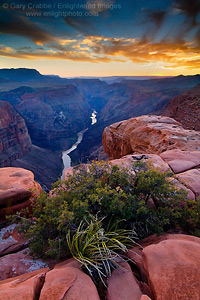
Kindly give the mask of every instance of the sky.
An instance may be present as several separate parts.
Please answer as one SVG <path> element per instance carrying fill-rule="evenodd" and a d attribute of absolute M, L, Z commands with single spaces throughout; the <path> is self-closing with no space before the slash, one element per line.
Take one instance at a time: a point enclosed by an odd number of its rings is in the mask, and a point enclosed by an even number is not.
<path fill-rule="evenodd" d="M 2 0 L 0 6 L 0 68 L 33 68 L 44 74 L 55 74 L 64 77 L 87 76 L 160 76 L 192 75 L 200 73 L 200 0 L 70 0 L 16 1 L 11 0 L 3 2 Z"/>

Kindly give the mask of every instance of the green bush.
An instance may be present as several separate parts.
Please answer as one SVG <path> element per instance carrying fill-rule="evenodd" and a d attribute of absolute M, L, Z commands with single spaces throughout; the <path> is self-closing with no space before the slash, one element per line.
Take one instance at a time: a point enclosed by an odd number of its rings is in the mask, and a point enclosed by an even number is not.
<path fill-rule="evenodd" d="M 100 162 L 94 162 L 89 166 L 89 170 L 85 167 L 81 168 L 72 175 L 67 181 L 54 184 L 51 194 L 43 193 L 33 204 L 33 215 L 29 218 L 17 215 L 20 219 L 20 227 L 30 242 L 30 250 L 38 256 L 43 256 L 62 257 L 66 255 L 68 249 L 65 237 L 69 230 L 73 232 L 76 231 L 81 221 L 85 219 L 90 223 L 90 215 L 94 216 L 98 213 L 99 219 L 104 218 L 102 225 L 105 229 L 110 221 L 113 225 L 120 223 L 120 229 L 134 230 L 140 239 L 154 233 L 160 234 L 165 231 L 179 227 L 186 232 L 198 234 L 200 226 L 199 214 L 199 201 L 188 201 L 184 190 L 177 191 L 171 182 L 166 179 L 172 174 L 166 173 L 162 173 L 142 163 L 136 163 L 131 170 L 121 169 L 108 163 Z"/>

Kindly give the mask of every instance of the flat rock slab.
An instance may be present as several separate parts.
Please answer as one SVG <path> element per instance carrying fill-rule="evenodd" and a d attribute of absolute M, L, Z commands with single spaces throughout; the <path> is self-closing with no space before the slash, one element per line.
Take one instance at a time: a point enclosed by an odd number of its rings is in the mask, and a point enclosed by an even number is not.
<path fill-rule="evenodd" d="M 111 160 L 110 162 L 111 164 L 119 166 L 120 168 L 124 167 L 123 168 L 131 169 L 133 165 L 135 162 L 144 161 L 148 164 L 154 168 L 155 168 L 162 172 L 167 172 L 171 171 L 171 170 L 167 163 L 159 156 L 155 154 L 130 154 L 132 155 L 127 155 L 122 157 L 118 159 Z"/>
<path fill-rule="evenodd" d="M 199 166 L 200 164 L 200 151 L 182 151 L 178 149 L 174 149 L 176 150 L 171 150 L 161 153 L 160 156 L 163 160 L 167 162 L 175 174 L 176 173 L 180 173 Z"/>
<path fill-rule="evenodd" d="M 143 251 L 144 267 L 148 277 L 148 281 L 156 299 L 163 300 L 178 300 L 182 299 L 187 300 L 200 300 L 200 287 L 199 283 L 200 277 L 200 239 L 193 237 L 181 235 L 174 235 L 174 237 L 160 242 L 160 243 L 148 246 Z"/>
<path fill-rule="evenodd" d="M 5 251 L 11 247 L 12 247 L 17 244 L 17 240 L 12 236 L 12 234 L 14 230 L 16 225 L 14 224 L 12 225 L 11 225 L 1 229 L 0 232 L 0 256 L 2 256 Z"/>
<path fill-rule="evenodd" d="M 130 264 L 123 262 L 125 263 L 121 263 L 121 268 L 114 270 L 109 278 L 108 282 L 107 299 L 110 300 L 140 300 L 142 293 L 129 265 Z"/>
<path fill-rule="evenodd" d="M 200 169 L 193 169 L 176 175 L 176 176 L 177 179 L 191 190 L 192 190 L 196 197 L 198 197 L 200 194 Z"/>
<path fill-rule="evenodd" d="M 29 256 L 29 250 L 28 248 L 15 253 L 6 255 L 0 258 L 0 267 L 1 265 L 0 272 L 0 280 L 4 280 L 8 278 L 11 278 L 40 269 L 48 266 L 47 265 L 47 264 L 41 260 L 35 260 Z"/>

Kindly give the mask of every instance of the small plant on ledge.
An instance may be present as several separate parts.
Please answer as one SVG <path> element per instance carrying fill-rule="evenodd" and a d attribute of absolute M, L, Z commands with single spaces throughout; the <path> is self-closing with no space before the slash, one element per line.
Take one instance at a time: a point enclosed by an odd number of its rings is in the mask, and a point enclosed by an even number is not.
<path fill-rule="evenodd" d="M 106 279 L 110 276 L 113 269 L 120 267 L 120 263 L 128 259 L 123 255 L 128 251 L 128 247 L 133 247 L 134 243 L 135 245 L 134 239 L 136 239 L 136 233 L 130 230 L 121 229 L 117 229 L 117 226 L 108 227 L 106 231 L 103 227 L 103 219 L 99 220 L 97 216 L 91 216 L 91 221 L 81 222 L 78 228 L 74 234 L 69 229 L 67 236 L 66 236 L 69 249 L 72 255 L 76 260 L 80 262 L 83 270 L 90 275 L 96 284 L 100 279 L 105 286 Z"/>

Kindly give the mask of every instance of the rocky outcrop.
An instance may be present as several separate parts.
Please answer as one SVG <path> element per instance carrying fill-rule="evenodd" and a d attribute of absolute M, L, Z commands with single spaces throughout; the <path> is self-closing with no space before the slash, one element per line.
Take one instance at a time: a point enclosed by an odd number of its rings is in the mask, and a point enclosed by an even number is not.
<path fill-rule="evenodd" d="M 103 135 L 103 143 L 105 152 L 112 158 L 118 158 L 131 153 L 148 153 L 159 154 L 168 150 L 177 149 L 187 151 L 200 151 L 200 133 L 193 130 L 185 130 L 180 123 L 171 118 L 160 116 L 147 115 L 134 118 L 128 120 L 116 123 L 105 128 Z"/>
<path fill-rule="evenodd" d="M 10 104 L 6 102 L 0 101 L 0 166 L 2 167 L 10 164 L 14 160 L 21 157 L 30 150 L 31 142 L 26 125 L 23 119 L 16 112 L 11 106 Z"/>
<path fill-rule="evenodd" d="M 34 196 L 36 192 L 36 194 L 41 192 L 41 187 L 38 183 L 34 181 L 34 177 L 33 173 L 25 169 L 8 167 L 6 168 L 1 168 L 0 175 L 0 217 L 4 218 L 3 217 L 8 214 L 12 214 L 21 209 L 30 206 L 31 200 Z"/>
<path fill-rule="evenodd" d="M 129 167 L 136 161 L 145 160 L 148 164 L 161 171 L 171 171 L 174 173 L 174 177 L 169 178 L 178 189 L 182 189 L 186 191 L 189 199 L 194 200 L 200 195 L 200 132 L 192 130 L 184 130 L 181 124 L 169 117 L 155 116 L 142 116 L 114 124 L 104 129 L 103 137 L 103 143 L 105 151 L 111 158 L 118 158 L 110 161 L 111 163 L 116 164 L 120 167 Z M 129 153 L 134 153 L 131 155 L 122 156 Z M 142 153 L 140 155 L 136 153 Z"/>
<path fill-rule="evenodd" d="M 172 99 L 166 109 L 164 111 L 162 115 L 171 117 L 178 121 L 182 123 L 183 127 L 187 129 L 192 129 L 200 131 L 200 84 L 197 85 L 197 86 L 190 90 Z"/>
<path fill-rule="evenodd" d="M 143 240 L 127 252 L 128 262 L 119 262 L 119 267 L 113 271 L 111 275 L 108 279 L 107 300 L 149 300 L 153 299 L 166 300 L 177 300 L 182 299 L 195 300 L 199 299 L 200 291 L 199 283 L 200 273 L 200 239 L 193 236 L 178 234 L 165 234 L 159 237 L 153 235 Z M 15 277 L 0 281 L 0 299 L 13 300 L 19 300 L 23 299 L 32 300 L 58 300 L 62 299 L 71 300 L 100 300 L 96 287 L 90 277 L 81 271 L 79 263 L 73 259 L 66 260 L 54 266 L 52 270 L 41 268 L 46 265 L 39 261 L 35 261 L 30 259 L 27 253 L 21 251 L 15 254 L 7 255 L 0 258 L 0 262 L 2 267 L 0 271 L 1 279 L 10 277 Z M 28 273 L 18 276 L 17 274 L 24 271 Z M 32 271 L 34 268 L 39 270 Z"/>
<path fill-rule="evenodd" d="M 58 300 L 62 299 L 71 300 L 100 300 L 97 290 L 94 284 L 89 276 L 84 273 L 78 268 L 72 267 L 68 264 L 65 264 L 59 267 L 55 266 L 56 267 L 52 270 L 50 272 L 48 268 L 42 269 L 16 277 L 12 279 L 5 280 L 0 282 L 0 299 L 13 300 L 19 300 L 24 299 L 29 300 Z"/>

